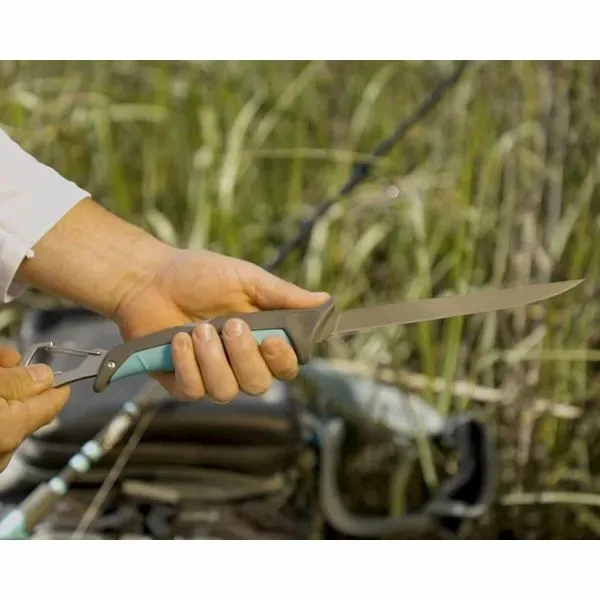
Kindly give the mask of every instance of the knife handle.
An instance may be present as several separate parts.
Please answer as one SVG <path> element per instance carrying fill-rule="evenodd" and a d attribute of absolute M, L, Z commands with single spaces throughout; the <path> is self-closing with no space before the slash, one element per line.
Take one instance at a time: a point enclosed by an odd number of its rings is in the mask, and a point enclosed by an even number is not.
<path fill-rule="evenodd" d="M 239 318 L 245 321 L 252 331 L 255 339 L 260 344 L 265 338 L 274 336 L 282 338 L 292 346 L 301 365 L 311 361 L 314 346 L 319 334 L 331 320 L 336 313 L 335 300 L 331 297 L 326 303 L 314 309 L 284 309 L 250 313 L 241 313 L 218 317 L 209 321 L 216 329 L 220 336 L 224 323 L 232 318 Z M 131 340 L 115 347 L 105 354 L 94 383 L 94 391 L 99 392 L 106 388 L 110 382 L 145 373 L 173 372 L 174 368 L 171 347 L 172 339 L 176 333 L 183 332 L 190 334 L 199 323 L 195 323 L 162 330 L 152 334 Z"/>

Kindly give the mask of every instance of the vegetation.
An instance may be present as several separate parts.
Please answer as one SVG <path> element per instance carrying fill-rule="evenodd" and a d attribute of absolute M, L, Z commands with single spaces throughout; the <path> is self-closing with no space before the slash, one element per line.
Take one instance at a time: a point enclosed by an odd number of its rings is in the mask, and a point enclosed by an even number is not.
<path fill-rule="evenodd" d="M 478 526 L 472 535 L 493 536 L 579 537 L 600 535 L 600 420 L 598 416 L 599 362 L 600 282 L 600 120 L 597 109 L 600 69 L 596 63 L 493 62 L 472 64 L 435 109 L 418 122 L 388 156 L 378 160 L 371 178 L 318 222 L 305 250 L 289 258 L 277 273 L 307 287 L 333 292 L 346 307 L 464 292 L 482 287 L 585 277 L 581 287 L 542 306 L 392 329 L 328 345 L 325 352 L 353 368 L 382 369 L 383 375 L 418 391 L 445 413 L 469 410 L 487 420 L 495 435 L 502 462 L 502 480 L 497 506 Z M 263 264 L 273 258 L 277 246 L 294 234 L 299 220 L 346 179 L 354 162 L 365 158 L 455 65 L 441 62 L 128 62 L 0 63 L 0 125 L 33 154 L 93 193 L 94 199 L 170 243 L 197 248 L 206 247 Z M 18 317 L 18 306 L 0 313 L 0 324 L 9 334 Z M 23 303 L 40 302 L 39 296 L 27 294 Z"/>

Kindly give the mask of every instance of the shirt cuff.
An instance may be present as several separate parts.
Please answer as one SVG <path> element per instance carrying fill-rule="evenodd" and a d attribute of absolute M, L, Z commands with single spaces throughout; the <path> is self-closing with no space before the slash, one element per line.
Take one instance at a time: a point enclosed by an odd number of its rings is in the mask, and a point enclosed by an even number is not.
<path fill-rule="evenodd" d="M 20 265 L 25 258 L 32 258 L 35 253 L 25 244 L 0 229 L 0 283 L 0 296 L 4 304 L 10 302 L 22 294 L 26 286 L 13 280 Z"/>
<path fill-rule="evenodd" d="M 25 285 L 14 281 L 15 275 L 23 260 L 34 259 L 33 247 L 72 208 L 83 199 L 90 197 L 89 193 L 63 177 L 53 169 L 41 163 L 21 148 L 0 130 L 0 302 L 7 303 L 15 299 L 26 289 Z"/>
<path fill-rule="evenodd" d="M 0 302 L 7 303 L 11 302 L 23 293 L 28 286 L 14 280 L 17 271 L 24 259 L 32 259 L 36 256 L 32 247 L 79 202 L 84 199 L 90 197 L 90 194 L 65 180 L 65 184 L 72 184 L 68 189 L 63 189 L 60 198 L 54 197 L 46 198 L 37 206 L 32 206 L 32 210 L 26 236 L 17 236 L 3 228 L 3 220 L 0 216 Z"/>

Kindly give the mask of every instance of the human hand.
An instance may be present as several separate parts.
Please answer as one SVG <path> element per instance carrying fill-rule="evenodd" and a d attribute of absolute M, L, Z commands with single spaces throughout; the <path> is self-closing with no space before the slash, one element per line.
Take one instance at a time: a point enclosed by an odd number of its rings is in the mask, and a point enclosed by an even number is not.
<path fill-rule="evenodd" d="M 126 340 L 166 328 L 237 312 L 254 312 L 262 310 L 317 307 L 329 298 L 328 294 L 310 292 L 277 277 L 249 262 L 206 251 L 198 252 L 163 248 L 156 260 L 154 272 L 145 283 L 130 291 L 119 305 L 114 318 Z M 253 395 L 267 392 L 274 379 L 289 380 L 295 378 L 299 370 L 298 360 L 291 346 L 278 337 L 267 338 L 258 346 L 245 322 L 233 318 L 224 325 L 222 341 L 212 325 L 200 324 L 191 336 L 183 333 L 177 334 L 171 343 L 176 373 L 172 375 L 154 374 L 155 378 L 175 397 L 184 400 L 195 400 L 207 395 L 218 402 L 229 402 L 241 391 Z"/>
<path fill-rule="evenodd" d="M 0 473 L 7 466 L 14 452 L 24 439 L 43 426 L 51 422 L 62 409 L 69 398 L 69 388 L 65 386 L 50 390 L 54 376 L 52 370 L 46 365 L 32 365 L 28 367 L 19 367 L 20 354 L 9 346 L 2 346 L 0 350 Z"/>

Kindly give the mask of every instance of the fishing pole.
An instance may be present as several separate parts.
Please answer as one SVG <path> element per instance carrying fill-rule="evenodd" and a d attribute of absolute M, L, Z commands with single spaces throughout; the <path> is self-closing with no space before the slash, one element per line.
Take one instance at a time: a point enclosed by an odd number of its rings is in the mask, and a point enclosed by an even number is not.
<path fill-rule="evenodd" d="M 149 419 L 142 419 L 144 413 L 151 409 L 153 416 L 165 399 L 153 400 L 153 392 L 161 388 L 156 382 L 152 382 L 149 389 L 145 388 L 136 399 L 127 402 L 98 434 L 83 445 L 62 470 L 48 481 L 39 485 L 16 507 L 0 520 L 0 539 L 28 539 L 36 527 L 54 508 L 61 500 L 75 481 L 124 439 L 125 435 L 135 426 L 132 436 L 141 432 L 148 424 Z M 311 216 L 298 224 L 297 234 L 279 247 L 274 258 L 263 266 L 265 270 L 272 271 L 280 266 L 291 253 L 305 244 L 316 224 L 337 202 L 346 197 L 371 174 L 376 161 L 390 152 L 392 148 L 406 136 L 412 128 L 431 112 L 458 82 L 465 71 L 469 61 L 460 61 L 448 77 L 442 78 L 422 100 L 414 111 L 404 118 L 389 136 L 380 142 L 369 155 L 367 159 L 355 163 L 350 176 L 335 194 L 321 202 L 314 210 Z M 133 452 L 135 446 L 128 450 L 129 454 Z"/>
<path fill-rule="evenodd" d="M 390 136 L 381 141 L 365 159 L 354 163 L 351 175 L 335 194 L 321 202 L 314 210 L 312 215 L 299 223 L 295 237 L 280 246 L 273 259 L 265 264 L 264 268 L 270 271 L 278 268 L 289 255 L 306 242 L 319 219 L 325 215 L 338 201 L 347 196 L 370 175 L 375 164 L 378 159 L 388 154 L 395 145 L 404 138 L 409 131 L 437 106 L 450 89 L 454 87 L 462 76 L 469 61 L 460 61 L 455 69 L 448 77 L 441 79 L 431 91 L 421 102 L 416 109 L 401 121 Z"/>
<path fill-rule="evenodd" d="M 136 424 L 148 425 L 142 417 L 149 414 L 151 408 L 158 409 L 164 400 L 160 395 L 157 399 L 153 394 L 161 388 L 157 382 L 152 381 L 144 387 L 136 398 L 125 403 L 110 421 L 91 439 L 84 443 L 78 451 L 70 459 L 65 467 L 48 481 L 38 485 L 19 505 L 0 520 L 0 539 L 27 539 L 36 527 L 54 508 L 78 478 L 91 470 L 92 466 L 105 456 L 118 444 L 123 440 L 127 432 Z"/>

